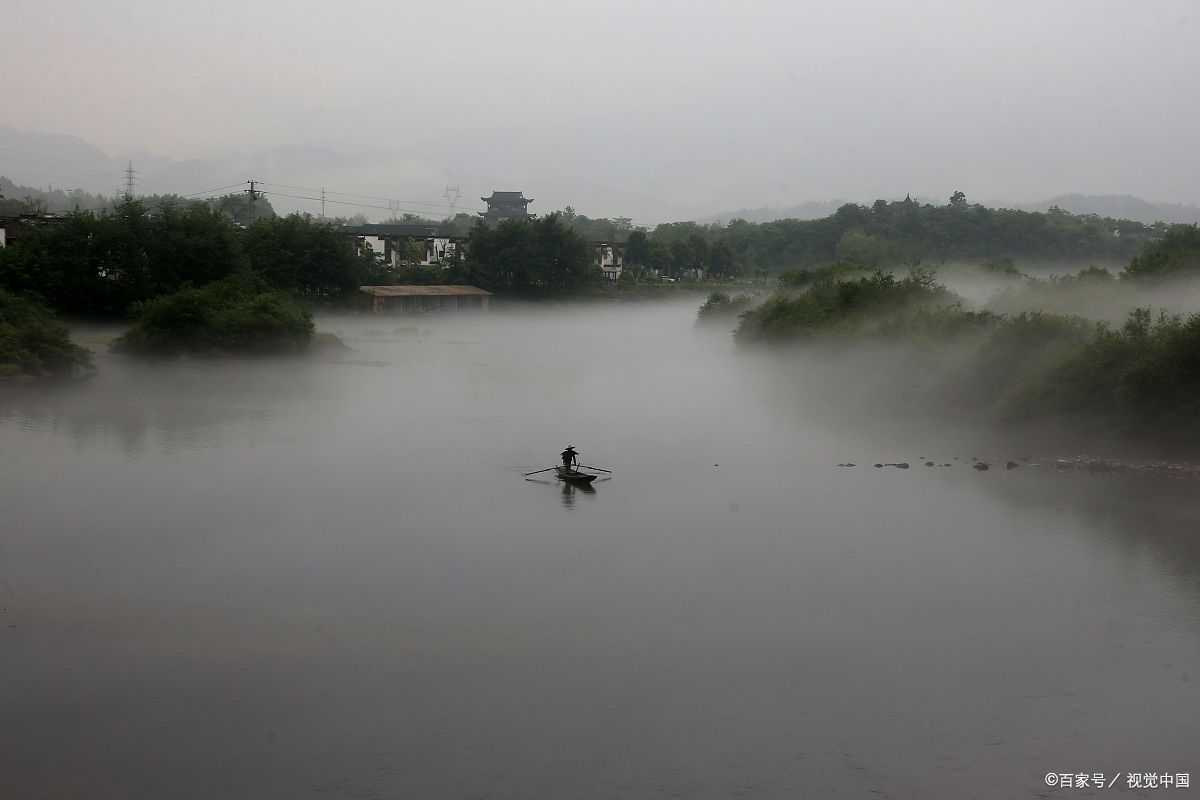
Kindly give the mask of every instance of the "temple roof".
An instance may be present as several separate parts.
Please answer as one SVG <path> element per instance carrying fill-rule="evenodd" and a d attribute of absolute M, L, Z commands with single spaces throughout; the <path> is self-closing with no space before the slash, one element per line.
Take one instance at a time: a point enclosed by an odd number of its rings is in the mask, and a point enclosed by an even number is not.
<path fill-rule="evenodd" d="M 487 202 L 495 200 L 513 200 L 525 202 L 532 202 L 532 199 L 523 198 L 523 190 L 513 191 L 493 191 L 490 197 L 481 197 L 481 200 Z"/>

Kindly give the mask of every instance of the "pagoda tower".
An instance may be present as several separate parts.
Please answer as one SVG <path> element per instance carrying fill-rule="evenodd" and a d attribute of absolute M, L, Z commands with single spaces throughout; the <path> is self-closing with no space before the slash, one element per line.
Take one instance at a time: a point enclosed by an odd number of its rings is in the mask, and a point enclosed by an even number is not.
<path fill-rule="evenodd" d="M 523 197 L 523 191 L 493 191 L 490 197 L 480 197 L 488 206 L 488 211 L 480 212 L 480 216 L 491 221 L 516 218 L 521 219 L 527 219 L 531 216 L 527 210 L 527 205 L 534 201 Z"/>

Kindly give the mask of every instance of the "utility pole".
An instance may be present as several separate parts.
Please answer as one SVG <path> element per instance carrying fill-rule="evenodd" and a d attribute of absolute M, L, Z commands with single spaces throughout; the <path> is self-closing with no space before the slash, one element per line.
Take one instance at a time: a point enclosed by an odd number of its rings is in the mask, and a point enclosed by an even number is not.
<path fill-rule="evenodd" d="M 249 185 L 248 193 L 250 201 L 250 205 L 249 214 L 250 224 L 253 224 L 255 215 L 255 204 L 258 194 L 255 189 L 256 181 L 252 179 L 247 181 Z"/>
<path fill-rule="evenodd" d="M 321 187 L 321 220 L 323 221 L 325 218 L 325 187 Z"/>
<path fill-rule="evenodd" d="M 455 218 L 456 205 L 461 195 L 459 186 L 451 186 L 447 185 L 445 188 L 444 197 L 447 199 L 450 210 L 448 219 L 452 222 Z"/>

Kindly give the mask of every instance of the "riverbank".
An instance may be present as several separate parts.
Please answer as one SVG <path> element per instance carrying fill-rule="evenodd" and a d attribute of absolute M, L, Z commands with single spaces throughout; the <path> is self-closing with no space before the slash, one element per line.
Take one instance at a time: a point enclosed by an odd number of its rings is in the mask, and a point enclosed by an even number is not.
<path fill-rule="evenodd" d="M 1134 441 L 1168 437 L 1200 446 L 1200 314 L 1176 314 L 1144 307 L 1128 309 L 1119 326 L 1075 314 L 1057 314 L 1035 309 L 1003 313 L 974 305 L 942 283 L 933 270 L 917 269 L 904 276 L 881 272 L 859 277 L 826 277 L 799 290 L 783 289 L 742 315 L 734 339 L 745 348 L 773 348 L 782 360 L 801 348 L 838 363 L 860 361 L 881 401 L 974 418 L 981 424 L 1009 425 L 1048 421 L 1085 430 L 1114 431 Z M 1051 282 L 1029 279 L 1029 290 L 1073 298 L 1100 286 L 1111 303 L 1116 292 L 1140 288 L 1097 271 Z M 844 390 L 853 391 L 858 378 L 839 368 L 831 371 L 849 379 Z M 1018 294 L 1011 288 L 1000 297 L 1010 305 Z"/>

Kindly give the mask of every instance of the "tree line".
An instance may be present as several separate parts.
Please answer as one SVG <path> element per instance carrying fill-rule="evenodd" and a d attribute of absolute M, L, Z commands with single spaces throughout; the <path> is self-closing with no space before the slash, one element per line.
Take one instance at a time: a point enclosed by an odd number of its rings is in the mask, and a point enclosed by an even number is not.
<path fill-rule="evenodd" d="M 342 228 L 306 215 L 275 216 L 270 208 L 254 208 L 245 194 L 197 202 L 124 200 L 110 213 L 77 212 L 48 226 L 22 226 L 15 246 L 0 250 L 0 288 L 41 296 L 52 308 L 71 315 L 122 316 L 132 304 L 245 272 L 315 305 L 349 302 L 361 285 L 399 283 L 470 283 L 500 294 L 538 296 L 588 293 L 601 283 L 601 273 L 593 264 L 592 243 L 602 227 L 623 236 L 626 268 L 632 273 L 677 275 L 696 268 L 721 278 L 843 263 L 875 268 L 915 261 L 1004 259 L 1093 262 L 1127 261 L 1154 239 L 1183 236 L 1176 229 L 1051 210 L 1046 213 L 991 209 L 971 204 L 958 192 L 946 206 L 877 200 L 871 207 L 848 204 L 826 219 L 754 223 L 735 219 L 726 224 L 666 223 L 649 230 L 634 227 L 628 218 L 593 220 L 570 211 L 491 224 L 475 218 L 461 247 L 443 265 L 420 265 L 421 247 L 402 248 L 402 264 L 387 264 Z M 470 217 L 461 215 L 445 225 L 461 227 Z M 1161 269 L 1171 266 L 1150 260 L 1143 269 Z"/>
<path fill-rule="evenodd" d="M 74 213 L 49 225 L 22 226 L 14 245 L 0 250 L 0 288 L 37 297 L 56 311 L 74 316 L 122 317 L 132 305 L 191 286 L 199 287 L 240 273 L 262 277 L 271 285 L 318 303 L 340 299 L 376 278 L 376 262 L 359 254 L 352 240 L 331 226 L 314 224 L 298 216 L 264 218 L 239 229 L 224 212 L 205 203 L 164 204 L 151 214 L 141 200 L 124 200 L 110 213 L 99 215 L 89 212 Z"/>
<path fill-rule="evenodd" d="M 600 281 L 599 270 L 593 267 L 589 242 L 564 224 L 557 215 L 531 220 L 507 220 L 493 226 L 478 220 L 470 232 L 465 254 L 460 248 L 443 264 L 421 265 L 424 247 L 410 240 L 399 265 L 387 263 L 346 230 L 305 215 L 262 217 L 246 225 L 236 225 L 224 209 L 205 202 L 163 204 L 152 211 L 140 200 L 124 200 L 110 213 L 79 212 L 45 225 L 21 226 L 12 246 L 0 249 L 0 288 L 37 297 L 54 310 L 71 316 L 122 317 L 136 304 L 190 287 L 196 288 L 237 275 L 252 276 L 311 305 L 345 305 L 355 300 L 360 286 L 399 283 L 473 284 L 500 294 L 545 295 L 576 293 Z"/>
<path fill-rule="evenodd" d="M 626 262 L 671 274 L 698 267 L 720 275 L 753 274 L 820 267 L 839 261 L 866 267 L 894 266 L 917 261 L 966 261 L 1010 259 L 1023 262 L 1125 263 L 1168 227 L 1089 215 L 1074 215 L 1056 208 L 1043 212 L 997 209 L 970 203 L 957 191 L 946 205 L 921 204 L 908 199 L 894 202 L 879 199 L 871 205 L 845 204 L 827 218 L 808 220 L 788 219 L 757 223 L 735 218 L 726 224 L 667 223 L 629 233 L 626 245 Z"/>

